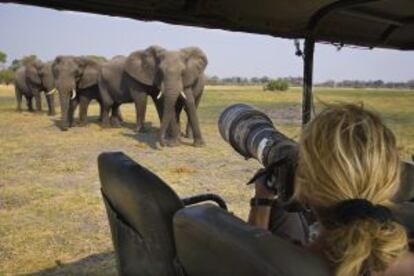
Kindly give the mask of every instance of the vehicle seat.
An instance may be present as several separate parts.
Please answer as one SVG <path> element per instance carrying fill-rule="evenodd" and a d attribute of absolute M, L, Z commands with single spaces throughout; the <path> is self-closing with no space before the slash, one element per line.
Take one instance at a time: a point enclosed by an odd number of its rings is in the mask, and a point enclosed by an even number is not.
<path fill-rule="evenodd" d="M 174 263 L 175 255 L 175 247 L 172 229 L 172 219 L 177 210 L 183 208 L 183 204 L 173 190 L 158 177 L 138 164 L 121 152 L 103 153 L 98 157 L 98 165 L 103 197 L 108 215 L 117 262 L 119 275 L 144 275 L 169 276 L 176 275 Z"/>

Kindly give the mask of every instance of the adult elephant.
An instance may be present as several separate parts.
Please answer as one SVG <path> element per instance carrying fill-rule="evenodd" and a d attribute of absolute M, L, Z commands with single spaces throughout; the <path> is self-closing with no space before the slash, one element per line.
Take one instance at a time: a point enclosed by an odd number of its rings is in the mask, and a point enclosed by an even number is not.
<path fill-rule="evenodd" d="M 100 70 L 101 63 L 89 57 L 63 56 L 57 56 L 52 65 L 52 69 L 55 81 L 55 84 L 60 96 L 62 130 L 66 130 L 73 125 L 74 117 L 74 113 L 79 103 L 79 125 L 82 126 L 87 124 L 87 111 L 90 101 L 93 99 L 97 100 L 101 107 L 101 119 L 102 111 L 101 100 L 98 85 L 98 74 Z"/>
<path fill-rule="evenodd" d="M 103 121 L 109 122 L 107 116 L 109 109 L 126 102 L 135 102 L 137 119 L 137 131 L 141 130 L 144 122 L 147 99 L 147 95 L 151 96 L 155 103 L 161 121 L 160 136 L 160 145 L 174 146 L 180 144 L 179 133 L 180 133 L 177 118 L 179 113 L 183 106 L 187 112 L 194 139 L 194 146 L 200 146 L 204 144 L 199 125 L 196 109 L 201 96 L 204 85 L 204 71 L 207 64 L 207 57 L 199 48 L 193 47 L 185 48 L 178 51 L 169 51 L 157 46 L 152 46 L 146 49 L 133 52 L 127 58 L 119 57 L 106 64 L 102 69 L 100 91 L 104 106 Z"/>
<path fill-rule="evenodd" d="M 55 115 L 55 111 L 54 96 L 55 88 L 53 75 L 51 67 L 51 62 L 45 63 L 37 59 L 21 67 L 16 72 L 14 81 L 17 104 L 17 110 L 21 111 L 22 98 L 25 97 L 28 110 L 30 111 L 34 111 L 32 103 L 32 99 L 35 98 L 36 110 L 40 112 L 42 110 L 41 97 L 41 93 L 43 90 L 46 94 L 46 98 L 48 106 L 48 115 Z"/>

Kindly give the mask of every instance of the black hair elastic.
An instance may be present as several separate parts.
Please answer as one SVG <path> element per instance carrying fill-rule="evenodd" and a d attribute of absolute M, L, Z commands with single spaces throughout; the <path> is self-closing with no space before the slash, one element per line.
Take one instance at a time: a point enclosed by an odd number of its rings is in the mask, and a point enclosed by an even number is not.
<path fill-rule="evenodd" d="M 395 220 L 395 219 L 390 209 L 382 205 L 375 205 L 371 202 L 365 199 L 351 199 L 349 200 L 345 200 L 340 202 L 331 208 L 328 208 L 327 212 L 323 212 L 322 217 L 325 217 L 323 224 L 332 226 L 345 225 L 356 220 L 363 219 L 372 219 L 380 223 L 384 223 L 386 222 Z"/>

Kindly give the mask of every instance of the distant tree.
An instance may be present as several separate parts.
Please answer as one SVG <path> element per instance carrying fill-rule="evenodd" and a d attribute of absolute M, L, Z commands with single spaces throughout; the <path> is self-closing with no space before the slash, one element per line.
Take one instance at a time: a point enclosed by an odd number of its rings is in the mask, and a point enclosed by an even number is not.
<path fill-rule="evenodd" d="M 266 76 L 264 76 L 260 78 L 260 82 L 262 83 L 266 83 L 270 81 L 270 78 Z"/>
<path fill-rule="evenodd" d="M 314 85 L 317 86 L 324 87 L 328 87 L 332 88 L 336 86 L 336 84 L 334 80 L 327 80 L 327 81 L 316 84 Z"/>
<path fill-rule="evenodd" d="M 267 91 L 285 91 L 289 89 L 289 82 L 283 79 L 279 79 L 281 78 L 278 79 L 269 81 L 266 85 L 265 83 L 264 90 Z"/>
<path fill-rule="evenodd" d="M 16 71 L 21 65 L 21 61 L 18 59 L 14 59 L 9 67 L 9 70 Z"/>
<path fill-rule="evenodd" d="M 107 58 L 103 56 L 93 55 L 88 55 L 87 57 L 96 61 L 97 62 L 103 62 L 107 61 Z"/>
<path fill-rule="evenodd" d="M 5 53 L 1 51 L 0 52 L 0 61 L 1 69 L 3 69 L 4 65 L 5 64 L 7 60 L 7 56 L 6 53 Z"/>
<path fill-rule="evenodd" d="M 220 78 L 217 76 L 207 76 L 206 79 L 206 83 L 209 85 L 219 85 L 220 83 Z"/>
<path fill-rule="evenodd" d="M 252 77 L 250 80 L 251 83 L 256 84 L 260 83 L 260 79 L 257 77 Z"/>
<path fill-rule="evenodd" d="M 0 73 L 0 83 L 8 85 L 13 82 L 14 76 L 14 71 L 10 70 L 1 70 Z"/>
<path fill-rule="evenodd" d="M 37 59 L 37 56 L 33 54 L 31 55 L 25 56 L 21 59 L 21 63 L 22 65 L 26 65 L 31 62 L 32 62 Z"/>
<path fill-rule="evenodd" d="M 25 56 L 20 59 L 14 59 L 9 67 L 9 70 L 15 71 L 20 67 L 29 63 L 32 62 L 37 59 L 37 56 L 33 54 L 31 55 Z"/>

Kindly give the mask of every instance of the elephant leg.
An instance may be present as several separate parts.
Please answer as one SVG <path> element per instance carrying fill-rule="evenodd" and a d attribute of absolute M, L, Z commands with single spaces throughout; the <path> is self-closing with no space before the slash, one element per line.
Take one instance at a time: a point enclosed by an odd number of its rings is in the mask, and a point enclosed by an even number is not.
<path fill-rule="evenodd" d="M 121 127 L 121 123 L 123 121 L 119 118 L 120 112 L 119 107 L 121 106 L 118 104 L 114 104 L 112 107 L 111 125 L 114 127 Z"/>
<path fill-rule="evenodd" d="M 186 132 L 185 137 L 188 138 L 193 138 L 193 133 L 190 122 L 189 118 L 189 114 L 186 109 L 187 119 Z M 197 111 L 198 109 L 198 107 L 201 100 L 201 95 L 195 99 L 195 105 Z"/>
<path fill-rule="evenodd" d="M 156 94 L 152 94 L 151 96 L 152 98 L 157 111 L 157 112 L 160 122 L 162 121 L 163 109 L 163 97 L 159 99 L 157 99 L 158 91 Z"/>
<path fill-rule="evenodd" d="M 79 104 L 79 125 L 81 126 L 85 126 L 87 123 L 87 111 L 90 101 L 90 100 L 88 97 L 84 96 L 80 96 L 79 99 L 80 103 Z"/>
<path fill-rule="evenodd" d="M 55 111 L 55 105 L 54 96 L 53 94 L 51 95 L 46 95 L 46 99 L 48 107 L 48 115 L 50 116 L 54 116 L 56 114 Z"/>
<path fill-rule="evenodd" d="M 175 108 L 176 118 L 177 126 L 179 135 L 183 135 L 181 133 L 181 120 L 180 120 L 182 109 L 183 111 L 183 103 L 181 99 L 179 98 L 177 101 Z"/>
<path fill-rule="evenodd" d="M 164 104 L 167 102 L 164 102 L 163 114 L 161 122 L 160 132 L 159 137 L 161 146 L 178 146 L 181 142 L 179 136 L 180 131 L 178 125 L 177 119 L 176 118 L 176 114 L 175 105 Z"/>
<path fill-rule="evenodd" d="M 179 130 L 178 129 L 178 125 L 175 118 L 174 114 L 170 115 L 169 114 L 168 112 L 165 112 L 161 122 L 160 135 L 159 140 L 160 138 L 160 145 L 163 146 L 177 146 L 181 143 L 178 137 Z"/>
<path fill-rule="evenodd" d="M 184 92 L 186 96 L 185 104 L 185 108 L 186 112 L 188 115 L 188 119 L 192 129 L 194 138 L 194 146 L 202 146 L 205 144 L 202 137 L 200 128 L 199 127 L 199 122 L 198 118 L 196 105 L 194 97 L 191 89 L 186 89 Z"/>
<path fill-rule="evenodd" d="M 43 111 L 42 110 L 42 105 L 40 92 L 39 92 L 34 95 L 36 107 L 36 111 L 39 112 Z"/>
<path fill-rule="evenodd" d="M 101 99 L 97 99 L 99 105 L 99 109 L 100 108 L 98 121 L 101 122 L 102 122 L 103 116 L 103 103 Z"/>
<path fill-rule="evenodd" d="M 123 122 L 124 121 L 122 115 L 120 108 L 120 104 L 117 104 L 116 107 L 115 111 L 114 109 L 113 112 L 120 122 Z"/>
<path fill-rule="evenodd" d="M 22 94 L 20 90 L 16 87 L 15 90 L 16 97 L 17 103 L 17 111 L 20 112 L 22 111 L 22 106 L 21 108 L 22 102 Z"/>
<path fill-rule="evenodd" d="M 74 115 L 77 107 L 79 103 L 78 99 L 73 99 L 75 100 L 71 100 L 68 112 L 69 127 L 73 127 L 74 123 Z"/>
<path fill-rule="evenodd" d="M 102 106 L 102 127 L 106 128 L 110 127 L 111 124 L 110 123 L 109 114 L 111 107 L 110 105 L 104 104 Z"/>
<path fill-rule="evenodd" d="M 186 131 L 184 137 L 189 138 L 193 138 L 193 133 L 190 122 L 189 118 L 190 118 L 189 112 L 188 108 L 185 108 L 185 112 L 187 116 L 187 118 Z"/>
<path fill-rule="evenodd" d="M 105 128 L 109 128 L 110 126 L 110 121 L 109 114 L 111 109 L 115 103 L 105 84 L 100 80 L 99 83 L 99 91 L 101 102 L 101 119 L 102 127 Z"/>
<path fill-rule="evenodd" d="M 33 112 L 34 111 L 32 101 L 32 97 L 30 96 L 25 96 L 27 108 L 29 112 Z"/>
<path fill-rule="evenodd" d="M 146 112 L 147 98 L 147 94 L 143 92 L 136 92 L 134 93 L 133 94 L 133 99 L 135 103 L 136 111 L 136 131 L 139 132 L 144 131 L 144 125 Z"/>

